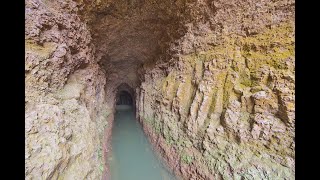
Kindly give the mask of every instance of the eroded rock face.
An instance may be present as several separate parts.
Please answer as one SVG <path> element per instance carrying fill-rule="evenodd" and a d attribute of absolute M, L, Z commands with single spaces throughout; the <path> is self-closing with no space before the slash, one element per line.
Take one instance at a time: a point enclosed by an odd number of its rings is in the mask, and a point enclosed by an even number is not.
<path fill-rule="evenodd" d="M 94 56 L 94 51 L 89 30 L 85 22 L 81 21 L 77 13 L 79 5 L 71 1 L 49 1 L 27 0 L 26 4 L 25 37 L 26 41 L 25 70 L 26 96 L 25 111 L 25 173 L 26 179 L 100 179 L 105 165 L 103 154 L 104 129 L 107 125 L 107 117 L 112 113 L 106 104 L 105 91 L 106 75 L 95 61 Z"/>
<path fill-rule="evenodd" d="M 294 75 L 294 1 L 260 1 L 256 2 L 230 1 L 213 1 L 215 9 L 214 13 L 201 12 L 193 17 L 203 18 L 208 21 L 192 21 L 188 26 L 188 30 L 182 38 L 176 40 L 176 46 L 171 46 L 177 51 L 171 51 L 169 59 L 157 61 L 155 67 L 144 67 L 143 81 L 138 92 L 138 112 L 140 120 L 156 147 L 176 174 L 186 179 L 294 179 L 295 170 L 294 135 L 295 112 L 294 101 L 295 80 Z M 198 1 L 195 7 L 202 2 Z M 213 28 L 208 24 L 213 24 Z"/>

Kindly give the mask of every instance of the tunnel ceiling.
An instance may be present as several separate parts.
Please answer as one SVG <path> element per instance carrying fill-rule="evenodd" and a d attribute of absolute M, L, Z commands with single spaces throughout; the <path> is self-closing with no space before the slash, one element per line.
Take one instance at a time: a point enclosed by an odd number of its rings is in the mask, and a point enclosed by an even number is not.
<path fill-rule="evenodd" d="M 107 69 L 109 76 L 112 80 L 117 79 L 119 83 L 125 82 L 134 87 L 138 83 L 137 70 L 144 62 L 153 60 L 166 49 L 169 42 L 176 37 L 182 35 L 182 28 L 179 32 L 179 14 L 183 13 L 184 9 L 180 4 L 184 2 L 164 1 L 155 1 L 133 0 L 129 1 L 125 0 L 112 1 L 106 4 L 100 9 L 93 12 L 95 18 L 90 22 L 96 51 L 97 59 L 99 60 L 101 65 Z"/>
<path fill-rule="evenodd" d="M 89 23 L 96 52 L 96 58 L 99 62 L 107 71 L 109 82 L 117 82 L 117 86 L 121 83 L 127 83 L 134 88 L 139 84 L 138 71 L 142 64 L 149 62 L 154 62 L 161 55 L 167 56 L 170 48 L 179 39 L 185 35 L 193 18 L 194 22 L 210 22 L 207 13 L 214 13 L 215 7 L 212 0 L 178 0 L 174 1 L 170 0 L 111 0 L 103 1 L 98 7 L 91 9 L 90 13 L 91 17 Z M 202 28 L 199 32 L 207 33 Z M 186 49 L 186 46 L 179 46 Z"/>
<path fill-rule="evenodd" d="M 143 64 L 152 64 L 162 56 L 166 59 L 171 59 L 170 53 L 177 55 L 194 53 L 212 48 L 212 47 L 224 42 L 222 34 L 226 35 L 230 33 L 236 34 L 242 36 L 250 36 L 256 32 L 268 22 L 261 21 L 253 23 L 254 19 L 264 19 L 268 12 L 256 14 L 251 8 L 255 8 L 255 2 L 219 0 L 215 1 L 211 0 L 111 0 L 104 0 L 98 5 L 94 5 L 97 1 L 86 1 L 92 9 L 86 11 L 85 15 L 90 16 L 88 23 L 90 27 L 94 45 L 96 59 L 103 68 L 107 71 L 108 77 L 108 82 L 114 83 L 115 88 L 122 83 L 126 83 L 134 88 L 139 84 L 139 80 L 138 71 Z M 267 4 L 259 5 L 268 8 L 273 8 Z M 277 23 L 281 18 L 268 23 Z M 283 8 L 275 11 L 288 11 Z M 244 22 L 243 18 L 250 19 Z"/>

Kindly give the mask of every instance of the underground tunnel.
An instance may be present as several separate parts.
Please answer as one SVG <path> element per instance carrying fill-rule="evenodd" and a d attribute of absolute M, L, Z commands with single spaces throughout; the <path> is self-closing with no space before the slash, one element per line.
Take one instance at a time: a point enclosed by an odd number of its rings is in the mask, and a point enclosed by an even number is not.
<path fill-rule="evenodd" d="M 176 180 L 172 173 L 168 170 L 154 152 L 152 146 L 148 140 L 139 121 L 136 119 L 134 106 L 135 106 L 134 100 L 131 93 L 133 92 L 131 87 L 126 84 L 122 84 L 117 89 L 115 113 L 112 129 L 111 145 L 112 151 L 108 162 L 110 166 L 110 178 L 116 180 L 125 180 L 129 179 L 144 180 L 149 180 L 151 176 L 153 180 L 161 180 L 165 179 L 172 180 Z"/>
<path fill-rule="evenodd" d="M 25 179 L 109 179 L 113 180 L 130 179 L 272 179 L 294 179 L 295 171 L 295 65 L 294 0 L 280 1 L 202 0 L 72 0 L 25 0 Z"/>
<path fill-rule="evenodd" d="M 126 83 L 121 83 L 116 89 L 116 104 L 114 105 L 126 105 L 130 106 L 135 107 L 135 93 L 132 87 L 130 86 Z"/>
<path fill-rule="evenodd" d="M 127 105 L 132 106 L 133 104 L 133 100 L 130 94 L 126 91 L 120 91 L 117 96 L 117 101 L 116 105 Z"/>

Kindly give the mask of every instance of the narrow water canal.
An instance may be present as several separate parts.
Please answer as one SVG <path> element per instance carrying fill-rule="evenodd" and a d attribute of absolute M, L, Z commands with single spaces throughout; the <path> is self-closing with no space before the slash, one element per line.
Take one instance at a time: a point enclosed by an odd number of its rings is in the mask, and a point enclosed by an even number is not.
<path fill-rule="evenodd" d="M 152 149 L 151 145 L 148 141 L 147 138 L 143 132 L 142 127 L 136 119 L 132 107 L 125 105 L 117 105 L 116 110 L 112 138 L 112 151 L 110 160 L 111 180 L 175 180 L 174 176 L 169 173 L 164 166 L 158 159 Z"/>

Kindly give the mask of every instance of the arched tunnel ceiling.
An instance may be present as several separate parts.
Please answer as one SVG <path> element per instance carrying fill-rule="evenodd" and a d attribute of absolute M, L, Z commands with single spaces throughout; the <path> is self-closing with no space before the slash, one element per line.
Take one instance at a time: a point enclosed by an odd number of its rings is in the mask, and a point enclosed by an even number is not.
<path fill-rule="evenodd" d="M 134 87 L 138 82 L 137 70 L 144 62 L 153 60 L 164 51 L 171 39 L 182 34 L 179 30 L 179 13 L 183 11 L 181 4 L 184 1 L 146 1 L 142 0 L 128 1 L 121 0 L 119 1 L 112 1 L 99 10 L 95 12 L 95 17 L 91 22 L 91 26 L 96 52 L 96 57 L 105 68 L 113 81 L 115 77 L 119 81 L 127 83 Z"/>

